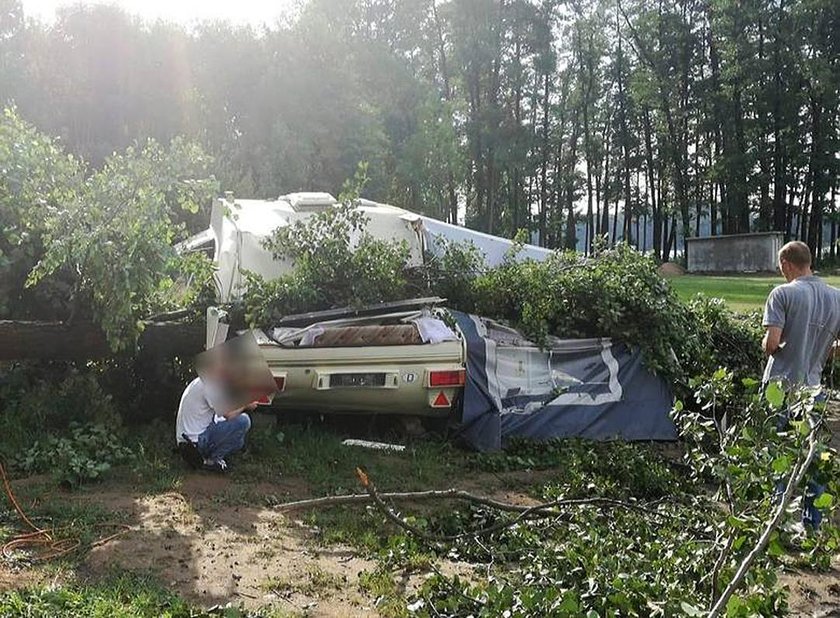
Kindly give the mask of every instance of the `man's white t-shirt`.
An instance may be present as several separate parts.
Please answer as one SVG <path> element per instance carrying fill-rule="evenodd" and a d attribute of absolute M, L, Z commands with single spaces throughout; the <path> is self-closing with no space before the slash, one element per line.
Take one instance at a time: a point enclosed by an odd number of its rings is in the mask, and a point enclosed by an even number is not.
<path fill-rule="evenodd" d="M 183 433 L 193 442 L 197 441 L 199 435 L 209 426 L 213 423 L 216 412 L 211 390 L 198 376 L 187 386 L 181 398 L 177 415 L 175 430 L 177 443 L 185 442 Z"/>

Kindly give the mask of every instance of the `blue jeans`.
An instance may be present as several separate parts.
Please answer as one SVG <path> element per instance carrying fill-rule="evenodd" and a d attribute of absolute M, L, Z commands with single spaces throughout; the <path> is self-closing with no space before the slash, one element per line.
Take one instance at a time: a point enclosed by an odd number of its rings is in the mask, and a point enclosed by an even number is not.
<path fill-rule="evenodd" d="M 810 527 L 814 530 L 818 530 L 823 518 L 823 514 L 820 509 L 814 506 L 814 501 L 826 490 L 826 485 L 818 483 L 812 479 L 806 477 L 806 486 L 802 502 L 801 520 L 804 525 Z M 777 422 L 777 429 L 780 431 L 785 431 L 789 429 L 789 413 L 786 411 L 780 413 Z M 776 490 L 774 496 L 774 502 L 778 502 L 785 490 L 786 482 L 779 480 L 776 484 Z M 815 403 L 823 403 L 826 399 L 825 392 L 820 392 L 814 398 Z"/>
<path fill-rule="evenodd" d="M 251 420 L 247 413 L 243 413 L 231 419 L 212 423 L 198 436 L 197 447 L 202 456 L 206 459 L 218 462 L 227 456 L 242 449 L 245 443 L 245 437 L 251 426 Z"/>

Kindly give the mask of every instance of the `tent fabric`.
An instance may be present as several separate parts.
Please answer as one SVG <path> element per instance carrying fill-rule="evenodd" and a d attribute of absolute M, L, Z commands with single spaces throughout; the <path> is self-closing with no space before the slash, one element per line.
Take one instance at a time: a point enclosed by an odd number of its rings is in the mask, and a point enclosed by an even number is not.
<path fill-rule="evenodd" d="M 490 322 L 479 317 L 452 311 L 465 340 L 467 376 L 463 399 L 461 435 L 472 447 L 482 451 L 498 450 L 512 436 L 541 440 L 563 437 L 580 437 L 598 440 L 676 440 L 676 428 L 669 415 L 674 398 L 667 383 L 646 369 L 639 351 L 609 339 L 552 340 L 546 349 L 507 341 L 505 335 Z"/>

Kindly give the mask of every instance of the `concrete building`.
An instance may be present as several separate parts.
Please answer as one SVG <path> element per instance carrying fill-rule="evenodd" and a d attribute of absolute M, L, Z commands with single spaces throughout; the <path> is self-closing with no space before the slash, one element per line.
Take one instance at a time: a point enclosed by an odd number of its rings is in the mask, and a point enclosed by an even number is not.
<path fill-rule="evenodd" d="M 687 252 L 687 272 L 775 272 L 777 268 L 777 255 L 784 243 L 782 232 L 764 232 L 721 236 L 686 238 Z"/>

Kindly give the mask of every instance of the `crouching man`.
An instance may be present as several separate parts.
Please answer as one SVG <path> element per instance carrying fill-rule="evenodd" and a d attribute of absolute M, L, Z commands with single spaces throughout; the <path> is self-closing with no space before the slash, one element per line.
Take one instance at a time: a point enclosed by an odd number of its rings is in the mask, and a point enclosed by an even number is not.
<path fill-rule="evenodd" d="M 254 410 L 256 403 L 225 412 L 220 406 L 225 397 L 212 385 L 197 377 L 186 388 L 181 398 L 177 415 L 175 433 L 179 451 L 187 462 L 194 467 L 215 472 L 224 473 L 229 469 L 225 457 L 240 450 L 244 447 L 246 435 L 251 427 L 251 420 L 245 410 Z"/>

